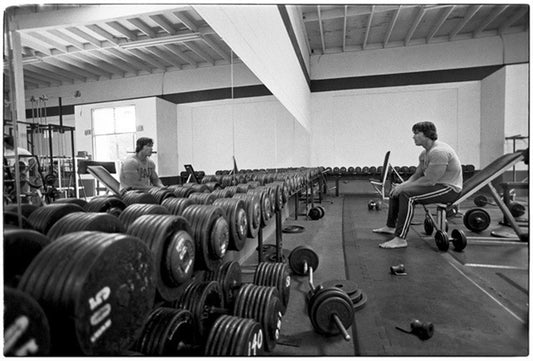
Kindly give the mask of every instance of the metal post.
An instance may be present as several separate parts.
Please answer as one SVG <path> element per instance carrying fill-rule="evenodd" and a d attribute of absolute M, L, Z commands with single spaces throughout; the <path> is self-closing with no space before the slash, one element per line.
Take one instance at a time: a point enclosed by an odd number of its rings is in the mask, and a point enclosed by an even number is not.
<path fill-rule="evenodd" d="M 277 209 L 276 209 L 275 213 L 276 217 L 276 259 L 277 263 L 282 261 L 281 255 L 282 245 L 282 234 L 281 229 L 282 225 L 281 216 L 281 210 Z"/>
<path fill-rule="evenodd" d="M 263 233 L 262 226 L 259 226 L 258 235 L 258 263 L 264 262 L 263 261 Z"/>

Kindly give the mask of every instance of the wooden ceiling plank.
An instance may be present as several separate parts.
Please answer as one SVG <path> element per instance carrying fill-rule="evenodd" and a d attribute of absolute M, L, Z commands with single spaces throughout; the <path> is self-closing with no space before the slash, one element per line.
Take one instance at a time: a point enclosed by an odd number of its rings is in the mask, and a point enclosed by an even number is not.
<path fill-rule="evenodd" d="M 51 49 L 30 37 L 25 34 L 21 34 L 21 40 L 22 46 L 31 48 L 40 52 L 48 56 L 52 54 Z"/>
<path fill-rule="evenodd" d="M 172 53 L 181 58 L 185 61 L 192 65 L 193 67 L 197 67 L 198 66 L 196 62 L 196 61 L 186 54 L 185 54 L 181 51 L 177 45 L 173 44 L 167 44 L 169 45 L 165 45 Z"/>
<path fill-rule="evenodd" d="M 332 9 L 326 10 L 322 10 L 321 15 L 321 20 L 330 20 L 341 19 L 345 16 L 343 7 L 346 5 L 342 5 Z M 368 16 L 372 11 L 371 6 L 367 5 L 351 5 L 346 15 L 349 19 L 351 17 L 364 16 Z M 374 11 L 375 14 L 387 12 L 391 11 L 396 10 L 401 6 L 405 7 L 414 7 L 415 5 L 412 6 L 408 5 L 376 5 Z M 305 23 L 309 22 L 318 21 L 318 14 L 314 12 L 308 13 L 303 13 L 303 20 Z"/>
<path fill-rule="evenodd" d="M 50 49 L 54 48 L 63 53 L 65 53 L 68 51 L 66 46 L 46 36 L 41 32 L 42 33 L 34 32 L 30 32 L 26 35 L 28 35 L 41 42 L 45 44 L 48 44 Z"/>
<path fill-rule="evenodd" d="M 190 19 L 184 11 L 176 11 L 171 13 L 182 23 L 191 30 L 191 31 L 196 32 L 198 31 L 198 27 L 192 19 Z"/>
<path fill-rule="evenodd" d="M 429 43 L 444 23 L 448 17 L 455 8 L 454 4 L 448 8 L 443 8 L 441 11 L 439 18 L 430 31 L 430 32 L 426 38 L 426 43 Z"/>
<path fill-rule="evenodd" d="M 177 61 L 175 56 L 169 55 L 169 52 L 163 51 L 160 47 L 156 46 L 150 46 L 152 47 L 147 47 L 146 50 L 152 53 L 157 57 L 165 61 L 172 66 L 174 66 L 180 69 L 182 69 L 181 68 L 183 64 L 178 61 Z M 166 69 L 168 66 L 163 67 Z"/>
<path fill-rule="evenodd" d="M 83 52 L 85 53 L 72 53 L 71 56 L 78 57 L 82 61 L 90 64 L 98 68 L 101 68 L 106 71 L 112 75 L 119 74 L 124 75 L 124 70 L 112 64 L 103 63 L 102 60 L 98 58 L 93 58 L 91 53 Z"/>
<path fill-rule="evenodd" d="M 390 21 L 384 40 L 383 44 L 383 48 L 385 48 L 387 45 L 389 41 L 394 27 L 397 21 L 402 6 L 400 5 L 395 11 L 394 9 L 394 13 L 392 17 L 392 21 Z"/>
<path fill-rule="evenodd" d="M 50 86 L 60 85 L 63 83 L 54 77 L 46 74 L 42 71 L 37 72 L 30 70 L 26 70 L 25 68 L 24 73 L 26 74 L 32 78 L 36 80 L 37 80 L 50 83 Z"/>
<path fill-rule="evenodd" d="M 363 51 L 366 48 L 368 40 L 370 30 L 372 21 L 374 15 L 374 11 L 375 7 L 376 6 L 372 5 L 371 10 L 368 21 L 367 26 L 365 31 L 365 35 L 362 47 Z"/>
<path fill-rule="evenodd" d="M 223 49 L 212 40 L 208 38 L 206 37 L 208 36 L 202 36 L 201 39 L 203 41 L 210 47 L 225 60 L 228 61 L 230 61 L 230 55 L 226 53 Z"/>
<path fill-rule="evenodd" d="M 59 29 L 48 29 L 47 32 L 60 39 L 68 43 L 73 47 L 82 50 L 84 49 L 83 43 L 80 42 L 76 40 L 70 36 L 66 34 Z M 71 46 L 67 46 L 67 51 L 70 47 Z"/>
<path fill-rule="evenodd" d="M 137 68 L 143 69 L 143 70 L 151 72 L 154 70 L 144 62 L 141 62 L 135 59 L 135 57 L 125 50 L 120 50 L 116 48 L 107 48 L 106 51 L 122 60 L 127 62 L 133 65 Z"/>
<path fill-rule="evenodd" d="M 162 15 L 151 15 L 149 17 L 169 34 L 172 35 L 176 34 L 176 31 L 171 23 Z"/>
<path fill-rule="evenodd" d="M 50 12 L 39 12 L 17 15 L 17 29 L 23 31 L 35 29 L 51 28 L 68 24 L 84 25 L 115 20 L 123 20 L 136 17 L 135 16 L 157 14 L 163 12 L 168 12 L 192 9 L 190 5 L 164 4 L 154 4 L 147 1 L 145 4 L 139 3 L 129 5 L 125 4 L 99 4 L 81 5 L 76 8 L 68 8 Z"/>
<path fill-rule="evenodd" d="M 426 9 L 424 6 L 419 6 L 418 11 L 416 17 L 409 30 L 404 41 L 404 46 L 408 46 L 409 42 L 410 42 L 415 31 L 423 17 L 425 13 Z"/>
<path fill-rule="evenodd" d="M 527 6 L 521 6 L 517 11 L 500 25 L 498 29 L 498 33 L 501 35 L 504 34 L 506 30 L 507 30 L 514 24 L 524 16 L 528 13 L 529 9 Z"/>
<path fill-rule="evenodd" d="M 483 21 L 478 28 L 474 31 L 473 36 L 475 38 L 479 36 L 486 28 L 493 21 L 506 10 L 509 6 L 510 5 L 505 5 L 503 6 L 495 6 L 493 10 L 491 12 Z"/>
<path fill-rule="evenodd" d="M 319 25 L 320 35 L 321 39 L 322 53 L 324 54 L 326 50 L 324 36 L 323 26 L 321 16 L 321 9 L 320 5 L 317 5 L 317 10 Z"/>
<path fill-rule="evenodd" d="M 139 70 L 130 64 L 126 61 L 122 60 L 122 59 L 109 54 L 107 54 L 103 52 L 94 52 L 93 55 L 106 62 L 113 65 L 119 69 L 126 73 L 129 72 L 137 74 Z"/>
<path fill-rule="evenodd" d="M 93 78 L 97 80 L 103 74 L 102 71 L 91 72 L 91 66 L 88 64 L 84 64 L 81 66 L 75 66 L 79 63 L 73 59 L 67 59 L 68 63 L 50 57 L 44 60 L 45 62 L 53 65 L 59 67 L 66 69 L 72 72 L 78 73 L 84 75 L 86 78 L 91 79 Z"/>
<path fill-rule="evenodd" d="M 106 24 L 118 32 L 122 34 L 126 37 L 128 41 L 132 41 L 137 40 L 137 35 L 132 31 L 127 28 L 122 24 L 118 21 L 110 21 L 112 22 L 107 22 Z"/>
<path fill-rule="evenodd" d="M 140 49 L 128 49 L 128 50 L 131 54 L 144 61 L 148 63 L 153 65 L 156 68 L 165 68 L 166 66 L 165 64 L 160 61 L 155 57 L 150 55 L 151 53 L 148 54 L 143 51 Z"/>
<path fill-rule="evenodd" d="M 449 41 L 453 41 L 456 36 L 465 26 L 474 16 L 477 12 L 481 9 L 482 5 L 473 5 L 468 8 L 467 12 L 464 17 L 461 21 L 450 33 L 449 37 Z"/>
<path fill-rule="evenodd" d="M 119 40 L 112 34 L 101 28 L 100 26 L 95 24 L 85 26 L 90 30 L 106 39 L 113 44 L 117 45 L 119 44 Z"/>
<path fill-rule="evenodd" d="M 69 72 L 65 70 L 43 62 L 39 62 L 41 63 L 29 64 L 25 66 L 25 70 L 33 71 L 39 73 L 47 72 L 53 74 L 53 76 L 64 81 L 68 82 L 72 82 L 76 79 L 84 81 L 87 79 L 79 74 L 74 74 Z"/>
<path fill-rule="evenodd" d="M 69 27 L 65 29 L 85 40 L 91 44 L 95 45 L 97 47 L 101 47 L 101 41 L 97 39 L 81 30 L 80 28 L 74 27 Z"/>
<path fill-rule="evenodd" d="M 215 60 L 208 54 L 204 51 L 196 44 L 192 41 L 187 41 L 189 42 L 185 42 L 182 44 L 187 47 L 193 52 L 210 64 L 213 65 L 215 64 Z"/>
<path fill-rule="evenodd" d="M 87 58 L 76 58 L 73 56 L 69 56 L 66 61 L 72 66 L 92 73 L 96 75 L 110 78 L 115 72 L 107 70 L 100 66 L 97 66 L 90 62 L 85 59 Z M 59 65 L 66 64 L 59 59 L 52 58 L 50 57 L 42 60 L 51 63 L 55 63 L 56 61 Z"/>
<path fill-rule="evenodd" d="M 43 86 L 44 87 L 51 87 L 52 85 L 53 84 L 49 81 L 38 79 L 35 78 L 31 75 L 27 73 L 25 73 L 24 76 L 24 84 L 29 83 L 36 84 L 38 88 L 39 87 Z"/>
<path fill-rule="evenodd" d="M 129 22 L 135 26 L 142 32 L 146 35 L 151 38 L 156 37 L 156 32 L 144 22 L 141 19 L 137 18 L 130 18 L 132 19 L 127 19 Z"/>

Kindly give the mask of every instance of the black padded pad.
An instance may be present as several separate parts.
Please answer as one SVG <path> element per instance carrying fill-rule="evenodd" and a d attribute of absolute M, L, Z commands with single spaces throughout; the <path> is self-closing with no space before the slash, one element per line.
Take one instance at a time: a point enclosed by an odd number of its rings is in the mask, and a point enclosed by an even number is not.
<path fill-rule="evenodd" d="M 88 172 L 101 182 L 110 190 L 117 195 L 120 195 L 120 184 L 111 174 L 107 169 L 99 165 L 89 166 L 87 168 Z"/>
<path fill-rule="evenodd" d="M 505 170 L 524 159 L 524 150 L 519 152 L 505 154 L 495 160 L 470 178 L 464 182 L 462 190 L 459 199 L 470 196 L 473 190 L 481 184 L 485 185 L 498 176 L 497 172 Z"/>

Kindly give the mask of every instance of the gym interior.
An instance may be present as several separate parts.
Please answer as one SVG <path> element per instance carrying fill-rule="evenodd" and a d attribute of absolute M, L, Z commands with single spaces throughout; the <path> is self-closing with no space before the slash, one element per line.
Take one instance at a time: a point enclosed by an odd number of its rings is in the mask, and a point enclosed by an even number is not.
<path fill-rule="evenodd" d="M 222 4 L 195 3 L 143 4 L 29 4 L 4 7 L 4 166 L 3 179 L 4 293 L 4 356 L 275 356 L 463 356 L 528 357 L 529 346 L 529 5 L 525 4 Z M 436 125 L 438 140 L 452 146 L 461 162 L 463 188 L 455 202 L 415 205 L 404 248 L 384 249 L 378 246 L 393 236 L 372 231 L 386 224 L 392 189 L 414 176 L 422 148 L 413 142 L 413 124 L 427 120 Z M 121 188 L 121 161 L 136 154 L 136 140 L 147 137 L 153 140 L 152 160 L 163 187 Z M 13 150 L 6 150 L 7 138 L 13 139 Z"/>

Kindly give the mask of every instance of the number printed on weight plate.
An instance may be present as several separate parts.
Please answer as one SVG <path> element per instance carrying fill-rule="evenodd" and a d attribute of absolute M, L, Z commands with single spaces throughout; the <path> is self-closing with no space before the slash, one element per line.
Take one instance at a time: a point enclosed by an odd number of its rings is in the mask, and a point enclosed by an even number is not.
<path fill-rule="evenodd" d="M 96 296 L 90 298 L 89 301 L 90 310 L 92 311 L 93 310 L 103 303 L 103 302 L 109 298 L 111 292 L 110 288 L 107 286 L 103 288 L 95 295 Z"/>
<path fill-rule="evenodd" d="M 263 347 L 263 333 L 261 328 L 259 328 L 258 332 L 253 335 L 253 340 L 248 342 L 248 356 L 253 356 L 257 355 L 258 351 L 262 349 Z"/>

